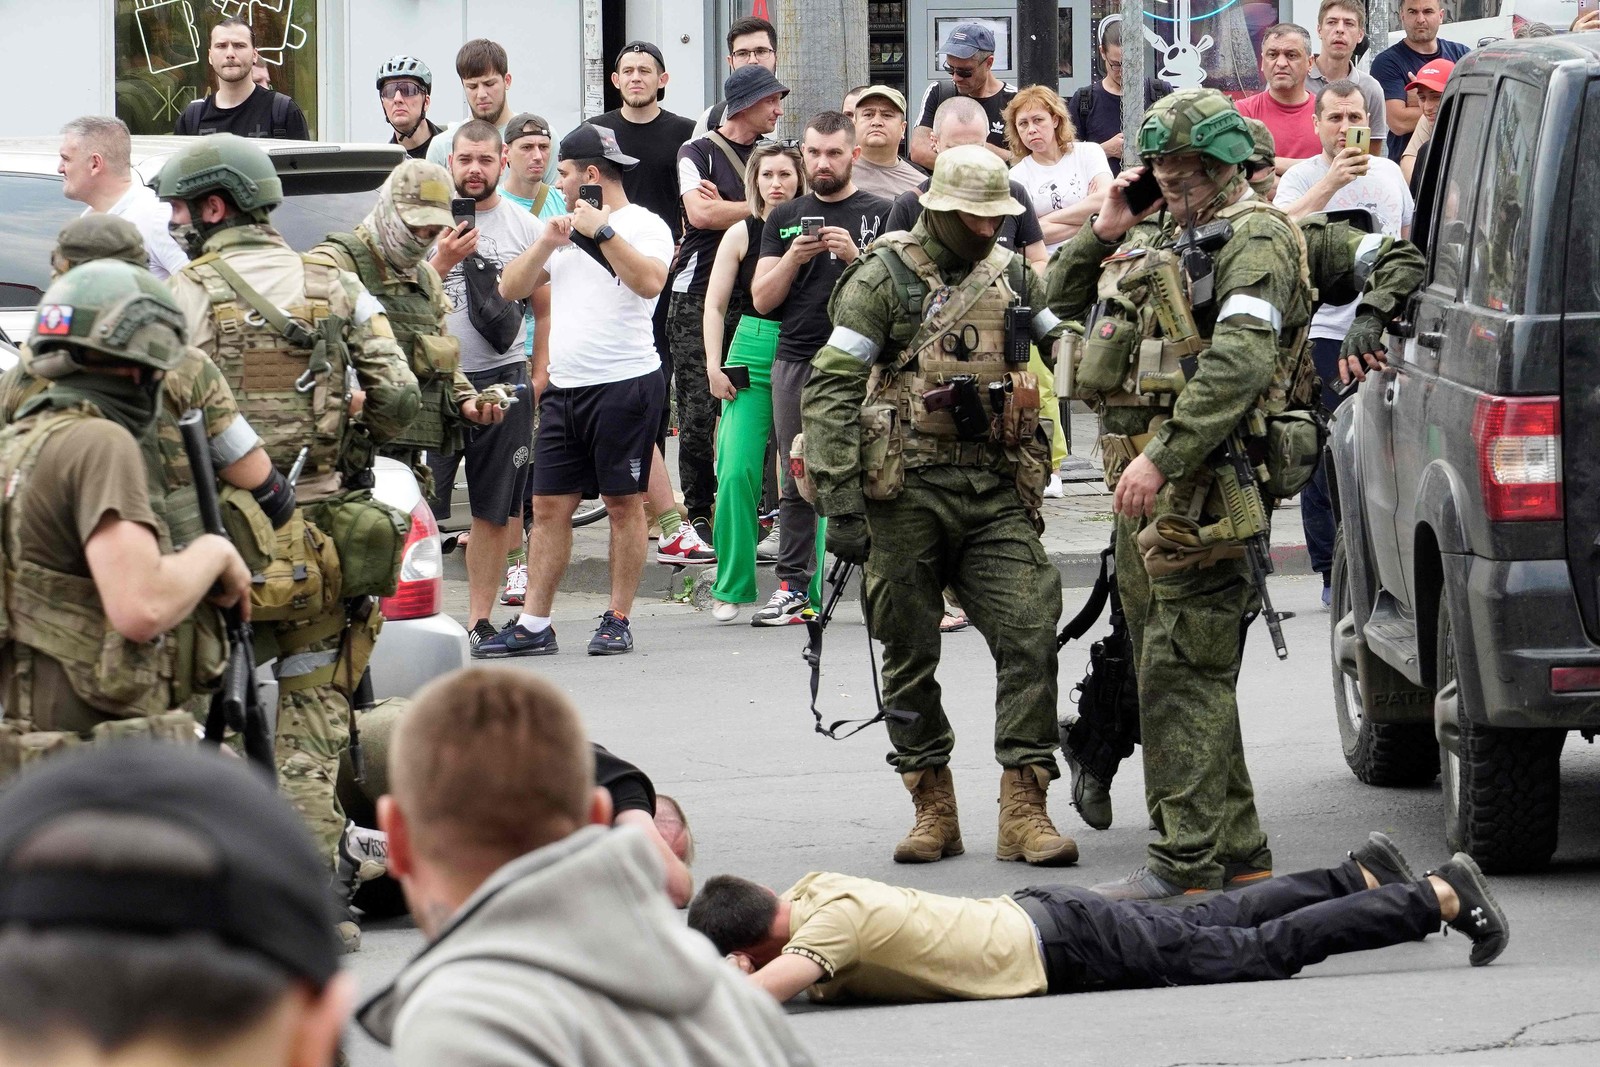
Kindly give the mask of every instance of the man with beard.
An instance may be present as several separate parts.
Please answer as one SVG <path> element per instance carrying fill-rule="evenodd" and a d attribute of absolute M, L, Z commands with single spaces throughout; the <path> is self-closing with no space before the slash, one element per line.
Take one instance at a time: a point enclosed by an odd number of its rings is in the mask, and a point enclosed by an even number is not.
<path fill-rule="evenodd" d="M 1217 90 L 1191 88 L 1166 97 L 1147 113 L 1139 132 L 1138 151 L 1154 173 L 1164 199 L 1136 216 L 1124 192 L 1147 168 L 1125 169 L 1111 185 L 1103 209 L 1053 257 L 1048 276 L 1050 310 L 1067 319 L 1090 317 L 1075 378 L 1077 396 L 1095 405 L 1103 423 L 1102 452 L 1114 498 L 1118 584 L 1135 654 L 1147 800 L 1157 835 L 1143 865 L 1123 880 L 1092 887 L 1113 899 L 1152 900 L 1246 884 L 1271 877 L 1271 852 L 1257 815 L 1240 732 L 1236 690 L 1246 627 L 1261 607 L 1241 545 L 1214 532 L 1226 512 L 1214 472 L 1228 467 L 1219 449 L 1254 416 L 1310 406 L 1316 377 L 1304 341 L 1312 304 L 1304 240 L 1286 215 L 1252 195 L 1240 168 L 1257 150 L 1245 120 Z M 1157 340 L 1154 285 L 1140 285 L 1134 272 L 1172 264 L 1176 239 L 1199 228 L 1209 265 L 1185 259 L 1183 270 L 1211 274 L 1210 296 L 1195 305 L 1181 295 L 1163 313 L 1194 321 L 1195 336 L 1185 342 Z M 1181 390 L 1128 393 L 1121 385 L 1147 339 L 1156 339 L 1161 372 L 1183 376 Z M 1269 470 L 1282 458 L 1269 448 L 1264 461 Z M 1254 480 L 1238 487 L 1245 495 L 1262 491 Z"/>
<path fill-rule="evenodd" d="M 527 318 L 510 344 L 503 348 L 480 332 L 473 321 L 464 266 L 497 272 L 536 242 L 545 224 L 498 192 L 503 147 L 498 127 L 479 118 L 463 124 L 454 134 L 450 171 L 457 194 L 475 200 L 475 216 L 441 233 L 430 262 L 442 278 L 450 311 L 446 319 L 449 333 L 461 340 L 461 369 L 474 388 L 481 391 L 497 385 L 520 395 L 501 422 L 471 431 L 461 452 L 429 456 L 435 486 L 433 509 L 440 518 L 450 515 L 450 491 L 460 462 L 466 460 L 472 521 L 466 551 L 469 592 L 469 636 L 475 645 L 497 633 L 488 618 L 500 589 L 507 557 L 520 544 L 533 426 L 533 400 L 526 349 Z"/>
<path fill-rule="evenodd" d="M 427 160 L 450 168 L 454 134 L 465 124 L 475 120 L 489 122 L 503 135 L 506 127 L 513 114 L 507 95 L 512 80 L 507 53 L 503 46 L 489 39 L 477 38 L 462 44 L 456 56 L 456 70 L 471 113 L 469 118 L 449 125 L 443 132 L 447 136 L 436 136 L 428 151 Z"/>
<path fill-rule="evenodd" d="M 431 70 L 420 60 L 404 54 L 391 57 L 381 65 L 376 77 L 376 85 L 386 120 L 395 132 L 390 143 L 401 145 L 412 158 L 425 158 L 433 141 L 443 128 L 427 118 L 427 110 L 431 101 L 432 79 Z"/>
<path fill-rule="evenodd" d="M 950 586 L 995 656 L 997 676 L 995 754 L 1002 770 L 996 858 L 1054 867 L 1077 861 L 1077 846 L 1055 830 L 1046 810 L 1046 789 L 1059 773 L 1054 757 L 1057 660 L 1055 629 L 1061 608 L 1060 579 L 1039 545 L 1037 518 L 1049 466 L 1050 443 L 1040 415 L 1038 380 L 1012 359 L 1017 348 L 1004 325 L 1017 305 L 1044 309 L 1044 284 L 1019 253 L 995 244 L 1000 222 L 1025 210 L 1012 194 L 1007 167 L 982 144 L 950 148 L 940 153 L 913 230 L 888 234 L 842 278 L 826 308 L 833 329 L 812 362 L 802 398 L 806 461 L 834 555 L 864 568 L 863 604 L 873 636 L 883 641 L 883 703 L 916 714 L 911 723 L 890 722 L 891 761 L 913 797 L 916 824 L 894 850 L 896 863 L 931 862 L 964 852 L 949 762 L 955 741 L 934 676 L 939 659 L 943 588 Z M 1015 323 L 1043 347 L 1065 327 L 1046 309 Z M 1014 415 L 988 421 L 993 391 L 1007 392 Z M 966 384 L 971 395 L 947 405 L 954 382 Z M 978 425 L 955 418 L 963 403 Z"/>
<path fill-rule="evenodd" d="M 672 527 L 670 513 L 658 517 L 663 537 L 657 557 L 664 562 L 715 563 L 711 543 L 711 515 L 716 491 L 713 439 L 718 405 L 709 390 L 703 327 L 706 288 L 723 232 L 749 215 L 744 169 L 756 139 L 772 131 L 783 114 L 782 100 L 790 91 L 763 65 L 753 64 L 737 68 L 724 82 L 725 116 L 720 126 L 679 148 L 675 185 L 686 221 L 672 285 L 668 323 L 677 395 L 680 482 L 691 528 Z"/>
<path fill-rule="evenodd" d="M 751 287 L 751 301 L 758 314 L 781 314 L 780 341 L 771 372 L 773 422 L 780 456 L 787 456 L 801 428 L 801 392 L 812 372 L 812 358 L 829 341 L 829 296 L 841 275 L 883 228 L 891 207 L 890 201 L 855 189 L 852 169 L 859 154 L 853 122 L 840 111 L 821 111 L 811 118 L 804 131 L 802 157 L 810 193 L 775 207 L 768 218 Z M 786 466 L 780 499 L 779 552 L 776 568 L 779 586 L 767 604 L 752 616 L 752 626 L 779 626 L 802 622 L 821 605 L 821 576 L 818 561 L 822 529 L 812 505 L 801 494 L 793 475 Z"/>
<path fill-rule="evenodd" d="M 175 123 L 174 133 L 178 135 L 206 135 L 231 132 L 242 137 L 310 140 L 305 116 L 297 104 L 286 95 L 258 85 L 251 78 L 256 55 L 251 24 L 239 17 L 226 17 L 211 30 L 208 57 L 218 83 L 215 92 L 186 106 Z"/>

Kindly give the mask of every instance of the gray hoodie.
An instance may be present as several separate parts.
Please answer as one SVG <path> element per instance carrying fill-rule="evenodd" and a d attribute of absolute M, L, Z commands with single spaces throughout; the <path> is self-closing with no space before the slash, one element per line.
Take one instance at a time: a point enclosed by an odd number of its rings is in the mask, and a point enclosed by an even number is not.
<path fill-rule="evenodd" d="M 400 1067 L 539 1065 L 566 1067 L 719 1067 L 808 1067 L 813 1062 L 793 1035 L 778 1005 L 720 958 L 709 942 L 684 926 L 662 890 L 663 870 L 651 844 L 637 830 L 590 827 L 502 866 L 467 900 L 438 938 L 407 965 L 391 985 L 360 1007 L 358 1021 L 376 1040 L 392 1046 Z"/>

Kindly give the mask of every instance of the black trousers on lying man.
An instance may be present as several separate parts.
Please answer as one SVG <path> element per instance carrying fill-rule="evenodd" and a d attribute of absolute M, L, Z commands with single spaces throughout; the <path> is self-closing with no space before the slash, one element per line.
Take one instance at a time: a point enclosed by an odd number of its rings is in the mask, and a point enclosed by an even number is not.
<path fill-rule="evenodd" d="M 710 879 L 690 907 L 688 922 L 758 984 L 782 1001 L 807 990 L 812 1000 L 909 1001 L 1000 998 L 1100 989 L 1284 979 L 1332 955 L 1417 941 L 1446 923 L 1471 939 L 1471 964 L 1484 965 L 1504 951 L 1510 927 L 1474 862 L 1461 852 L 1420 880 L 1385 835 L 1375 833 L 1337 867 L 1277 877 L 1185 907 L 1112 900 L 1076 886 L 1031 886 L 1008 896 L 980 899 L 946 897 L 838 874 L 812 873 L 781 895 L 732 875 Z"/>

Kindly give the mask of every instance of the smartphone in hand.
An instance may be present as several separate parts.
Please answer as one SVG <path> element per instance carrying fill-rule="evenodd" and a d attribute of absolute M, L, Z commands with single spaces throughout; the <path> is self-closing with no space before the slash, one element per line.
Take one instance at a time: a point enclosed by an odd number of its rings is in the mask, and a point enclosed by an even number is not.
<path fill-rule="evenodd" d="M 1364 153 L 1370 153 L 1371 149 L 1370 138 L 1370 127 L 1353 126 L 1346 129 L 1344 143 L 1346 148 L 1358 148 Z"/>
<path fill-rule="evenodd" d="M 458 225 L 465 224 L 465 229 L 474 228 L 477 205 L 477 201 L 471 198 L 451 198 L 451 214 Z"/>
<path fill-rule="evenodd" d="M 597 184 L 584 184 L 579 186 L 579 199 L 587 203 L 596 210 L 600 210 L 602 206 L 602 187 Z"/>
<path fill-rule="evenodd" d="M 1150 168 L 1138 179 L 1124 189 L 1124 196 L 1130 210 L 1136 216 L 1140 215 L 1151 208 L 1162 196 L 1159 184 L 1156 179 L 1153 168 Z"/>
<path fill-rule="evenodd" d="M 727 365 L 722 368 L 725 375 L 733 386 L 739 390 L 750 389 L 750 370 L 748 366 L 742 365 Z"/>
<path fill-rule="evenodd" d="M 821 230 L 825 224 L 825 218 L 818 216 L 809 216 L 800 218 L 802 236 L 813 237 L 819 237 Z"/>

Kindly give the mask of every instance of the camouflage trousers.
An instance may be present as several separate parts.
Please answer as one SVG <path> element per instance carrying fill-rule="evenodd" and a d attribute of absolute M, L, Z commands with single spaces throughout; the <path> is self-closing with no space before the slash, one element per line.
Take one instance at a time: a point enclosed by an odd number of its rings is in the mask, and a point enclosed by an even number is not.
<path fill-rule="evenodd" d="M 680 485 L 688 518 L 711 518 L 715 499 L 714 438 L 719 403 L 709 392 L 703 329 L 704 297 L 684 293 L 673 293 L 671 299 L 668 323 L 668 333 L 674 361 L 673 371 L 678 429 L 678 456 Z"/>
<path fill-rule="evenodd" d="M 1118 587 L 1135 651 L 1147 806 L 1159 837 L 1148 846 L 1147 866 L 1158 875 L 1185 888 L 1220 889 L 1225 863 L 1270 869 L 1272 857 L 1257 815 L 1250 776 L 1246 766 L 1237 703 L 1237 681 L 1242 662 L 1242 618 L 1260 606 L 1244 560 L 1230 560 L 1153 579 L 1147 575 L 1135 538 L 1145 521 L 1118 518 L 1116 549 Z"/>
<path fill-rule="evenodd" d="M 294 677 L 318 678 L 340 653 L 344 635 L 341 631 L 280 656 L 274 667 L 280 685 L 275 735 L 275 751 L 280 789 L 302 815 L 321 852 L 329 859 L 330 867 L 336 864 L 338 843 L 347 821 L 336 792 L 341 755 L 349 746 L 350 697 L 331 681 L 295 689 Z M 294 645 L 294 631 L 324 625 L 324 618 L 300 625 L 275 627 L 273 637 Z"/>
<path fill-rule="evenodd" d="M 865 502 L 873 546 L 864 572 L 872 635 L 883 644 L 882 680 L 884 705 L 920 714 L 912 725 L 888 724 L 894 750 L 886 759 L 901 773 L 949 763 L 955 740 L 935 675 L 941 652 L 942 589 L 952 586 L 975 629 L 983 636 L 996 663 L 994 753 L 1002 767 L 1042 764 L 1059 774 L 1053 753 L 1057 743 L 1057 624 L 1061 610 L 1061 583 L 1016 493 L 1013 476 L 979 468 L 935 467 L 907 471 L 904 490 L 894 500 Z"/>

